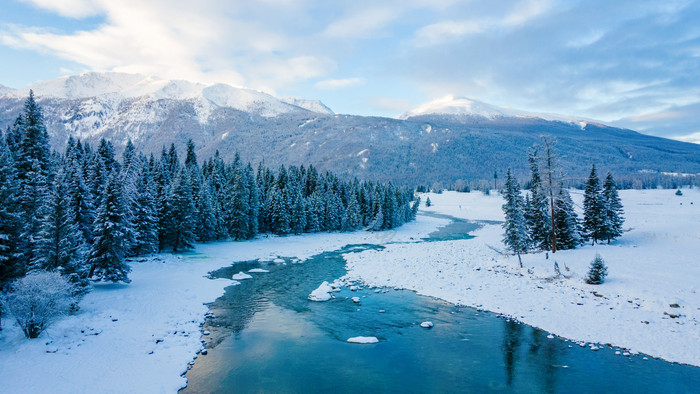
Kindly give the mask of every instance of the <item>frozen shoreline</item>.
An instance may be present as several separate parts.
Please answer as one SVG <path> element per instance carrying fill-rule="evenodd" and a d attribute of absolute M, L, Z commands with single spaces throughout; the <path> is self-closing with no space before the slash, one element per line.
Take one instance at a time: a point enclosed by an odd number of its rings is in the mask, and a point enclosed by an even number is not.
<path fill-rule="evenodd" d="M 368 285 L 406 288 L 457 304 L 476 307 L 510 316 L 520 321 L 575 341 L 610 344 L 674 362 L 700 366 L 700 259 L 700 190 L 684 190 L 685 196 L 675 196 L 673 190 L 621 191 L 626 220 L 624 228 L 632 229 L 610 245 L 588 245 L 574 251 L 560 251 L 546 259 L 544 253 L 523 255 L 524 270 L 519 269 L 516 257 L 502 255 L 502 228 L 498 225 L 487 225 L 475 232 L 476 238 L 467 240 L 434 242 L 429 245 L 405 244 L 387 245 L 386 249 L 350 253 L 345 256 L 350 279 L 363 281 Z M 461 218 L 477 220 L 502 220 L 501 205 L 503 201 L 499 195 L 484 196 L 480 193 L 447 193 L 429 195 L 434 205 L 426 210 Z M 609 276 L 603 285 L 595 286 L 584 284 L 583 279 L 596 252 L 600 253 L 609 267 Z M 556 277 L 553 268 L 554 260 L 568 278 Z M 582 195 L 573 194 L 574 202 L 581 206 Z"/>
<path fill-rule="evenodd" d="M 383 244 L 388 242 L 417 240 L 445 224 L 448 220 L 421 216 L 415 221 L 389 232 L 325 233 L 283 237 L 262 237 L 253 241 L 198 244 L 195 252 L 178 255 L 164 254 L 132 262 L 131 284 L 98 284 L 81 302 L 81 312 L 57 321 L 36 339 L 27 341 L 10 316 L 3 316 L 3 329 L 0 333 L 0 381 L 3 392 L 22 393 L 94 393 L 175 392 L 187 384 L 182 374 L 187 370 L 187 365 L 202 347 L 201 340 L 206 340 L 200 329 L 208 309 L 205 304 L 222 295 L 225 287 L 235 284 L 235 280 L 209 279 L 207 273 L 235 262 L 259 259 L 266 264 L 279 264 L 278 256 L 304 259 L 320 253 L 339 249 L 348 244 Z"/>

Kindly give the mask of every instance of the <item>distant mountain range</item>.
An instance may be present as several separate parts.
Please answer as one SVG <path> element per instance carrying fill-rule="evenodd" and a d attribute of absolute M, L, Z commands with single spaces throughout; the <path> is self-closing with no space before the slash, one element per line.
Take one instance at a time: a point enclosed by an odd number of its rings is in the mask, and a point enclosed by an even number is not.
<path fill-rule="evenodd" d="M 421 106 L 396 119 L 335 114 L 321 102 L 301 99 L 279 99 L 262 92 L 221 84 L 207 85 L 185 81 L 172 81 L 130 74 L 92 72 L 40 83 L 18 90 L 0 87 L 0 127 L 4 128 L 12 124 L 31 88 L 42 107 L 54 148 L 63 149 L 70 135 L 95 145 L 102 137 L 109 138 L 120 149 L 130 138 L 137 147 L 147 152 L 159 153 L 164 145 L 175 143 L 183 152 L 186 141 L 191 138 L 196 144 L 201 158 L 209 157 L 218 149 L 224 158 L 231 159 L 237 150 L 243 159 L 252 162 L 265 161 L 268 165 L 291 164 L 312 164 L 320 169 L 362 178 L 418 184 L 492 178 L 495 170 L 502 175 L 509 166 L 521 177 L 527 174 L 526 152 L 544 133 L 556 137 L 563 168 L 570 177 L 584 178 L 593 163 L 620 176 L 646 172 L 700 173 L 700 145 L 659 138 L 609 126 L 597 121 L 573 116 L 533 113 L 495 106 L 474 100 L 450 96 Z"/>

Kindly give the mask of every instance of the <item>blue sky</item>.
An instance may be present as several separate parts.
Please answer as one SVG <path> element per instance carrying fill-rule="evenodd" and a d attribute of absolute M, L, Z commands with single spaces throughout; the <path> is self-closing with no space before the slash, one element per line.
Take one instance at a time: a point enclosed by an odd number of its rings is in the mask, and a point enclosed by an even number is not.
<path fill-rule="evenodd" d="M 3 0 L 0 16 L 0 84 L 17 88 L 39 81 L 90 70 L 129 72 L 210 83 L 221 82 L 262 90 L 276 95 L 320 99 L 338 113 L 396 116 L 420 104 L 450 94 L 529 111 L 580 115 L 660 136 L 700 143 L 700 1 L 520 0 L 482 1 L 431 0 L 369 1 L 259 0 L 255 1 L 197 0 Z"/>

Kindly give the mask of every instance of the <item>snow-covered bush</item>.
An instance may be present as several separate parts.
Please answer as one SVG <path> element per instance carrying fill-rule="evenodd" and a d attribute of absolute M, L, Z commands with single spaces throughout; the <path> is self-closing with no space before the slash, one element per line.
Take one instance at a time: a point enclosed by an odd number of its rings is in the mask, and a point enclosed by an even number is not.
<path fill-rule="evenodd" d="M 604 263 L 604 261 L 598 253 L 595 257 L 591 263 L 586 279 L 586 283 L 591 284 L 602 284 L 604 281 L 604 279 L 607 275 L 607 268 Z"/>
<path fill-rule="evenodd" d="M 679 188 L 675 193 L 676 196 L 682 196 L 683 194 L 681 190 Z"/>
<path fill-rule="evenodd" d="M 35 338 L 57 317 L 68 311 L 74 299 L 72 284 L 57 272 L 35 271 L 29 273 L 24 277 L 16 280 L 12 283 L 8 292 L 3 301 L 9 312 L 13 315 L 27 338 Z"/>

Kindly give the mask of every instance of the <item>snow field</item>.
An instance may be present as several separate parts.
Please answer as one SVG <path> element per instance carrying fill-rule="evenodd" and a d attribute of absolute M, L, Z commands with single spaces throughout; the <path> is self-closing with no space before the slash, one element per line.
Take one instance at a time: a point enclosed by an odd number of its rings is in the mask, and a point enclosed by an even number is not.
<path fill-rule="evenodd" d="M 684 190 L 684 196 L 675 196 L 673 190 L 620 191 L 626 219 L 624 227 L 628 232 L 610 245 L 588 245 L 572 251 L 560 251 L 546 259 L 545 252 L 523 255 L 524 269 L 518 268 L 517 257 L 503 255 L 501 225 L 486 225 L 474 233 L 477 237 L 473 239 L 422 244 L 390 244 L 382 251 L 372 250 L 345 255 L 349 280 L 359 280 L 371 286 L 401 287 L 457 304 L 471 306 L 500 313 L 574 341 L 608 344 L 672 361 L 700 366 L 700 249 L 700 190 Z M 504 220 L 500 208 L 504 200 L 496 194 L 446 192 L 428 195 L 434 205 L 425 210 L 467 219 Z M 605 260 L 609 274 L 604 285 L 586 285 L 583 280 L 596 252 Z M 572 198 L 581 214 L 582 194 L 572 190 Z M 565 277 L 555 277 L 553 265 L 556 260 Z"/>

